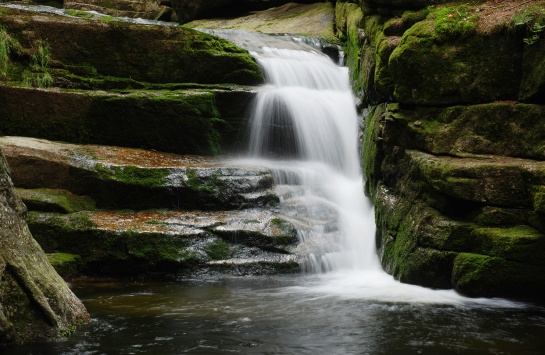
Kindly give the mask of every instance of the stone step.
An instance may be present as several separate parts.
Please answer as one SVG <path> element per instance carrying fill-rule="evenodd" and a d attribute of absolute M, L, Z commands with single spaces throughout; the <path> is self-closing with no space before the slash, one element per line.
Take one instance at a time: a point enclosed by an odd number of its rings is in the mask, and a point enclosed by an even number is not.
<path fill-rule="evenodd" d="M 472 155 L 467 157 L 437 156 L 414 150 L 407 150 L 406 154 L 410 162 L 416 166 L 421 177 L 425 181 L 435 190 L 454 198 L 494 206 L 533 208 L 537 211 L 543 211 L 545 184 L 545 161 L 488 155 Z"/>
<path fill-rule="evenodd" d="M 33 236 L 47 253 L 67 253 L 79 256 L 80 271 L 88 275 L 133 275 L 155 273 L 181 274 L 185 275 L 204 272 L 208 270 L 238 273 L 245 269 L 247 273 L 267 272 L 298 272 L 297 259 L 292 253 L 298 243 L 294 226 L 273 212 L 253 210 L 227 212 L 184 212 L 162 211 L 118 212 L 79 212 L 68 214 L 45 212 L 30 212 L 28 224 Z"/>
<path fill-rule="evenodd" d="M 187 210 L 191 209 L 204 210 L 224 210 L 275 205 L 279 200 L 272 190 L 273 182 L 270 170 L 260 167 L 234 165 L 209 157 L 183 156 L 138 149 L 105 146 L 66 144 L 39 139 L 20 137 L 0 137 L 0 146 L 12 170 L 12 179 L 17 187 L 27 189 L 48 189 L 45 193 L 55 195 L 54 189 L 62 189 L 79 196 L 87 196 L 96 202 L 97 208 L 122 209 L 140 209 L 163 208 Z"/>
<path fill-rule="evenodd" d="M 184 154 L 214 155 L 233 149 L 233 144 L 246 122 L 246 110 L 254 95 L 251 87 L 208 85 L 182 85 L 168 84 L 132 83 L 125 79 L 117 79 L 112 83 L 97 79 L 90 83 L 84 78 L 71 78 L 70 89 L 59 88 L 39 89 L 4 84 L 0 85 L 0 118 L 0 133 L 12 136 L 26 136 L 73 143 L 112 145 L 142 148 Z M 124 89 L 124 86 L 134 87 L 147 85 L 140 89 Z M 74 90 L 73 87 L 85 87 L 85 90 Z M 19 102 L 31 103 L 22 107 Z"/>

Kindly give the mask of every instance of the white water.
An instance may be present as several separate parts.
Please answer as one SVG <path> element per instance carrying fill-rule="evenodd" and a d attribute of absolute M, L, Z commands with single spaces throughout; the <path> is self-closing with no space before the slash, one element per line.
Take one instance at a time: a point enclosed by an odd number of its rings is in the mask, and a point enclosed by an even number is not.
<path fill-rule="evenodd" d="M 266 77 L 267 84 L 260 88 L 252 114 L 247 163 L 270 166 L 282 202 L 279 213 L 296 225 L 300 240 L 297 252 L 303 257 L 302 265 L 305 272 L 313 275 L 303 285 L 286 289 L 288 293 L 295 292 L 316 297 L 333 297 L 376 300 L 383 302 L 409 302 L 465 305 L 470 304 L 500 307 L 517 307 L 521 304 L 495 299 L 468 299 L 451 290 L 435 290 L 401 283 L 383 271 L 376 251 L 374 211 L 372 205 L 363 192 L 363 180 L 357 148 L 358 136 L 358 118 L 355 107 L 355 99 L 350 88 L 347 68 L 338 66 L 314 48 L 290 39 L 289 37 L 267 39 L 263 36 L 244 34 L 230 31 L 226 34 L 215 32 L 249 49 L 260 65 Z M 265 44 L 255 44 L 262 40 L 273 41 L 275 48 Z"/>

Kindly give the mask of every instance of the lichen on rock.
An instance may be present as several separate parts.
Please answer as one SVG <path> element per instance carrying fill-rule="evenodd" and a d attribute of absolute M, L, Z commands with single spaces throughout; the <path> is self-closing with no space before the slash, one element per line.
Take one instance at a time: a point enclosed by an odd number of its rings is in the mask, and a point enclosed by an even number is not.
<path fill-rule="evenodd" d="M 0 221 L 2 225 L 0 232 L 0 338 L 3 342 L 17 342 L 45 340 L 57 338 L 69 333 L 76 326 L 90 319 L 83 305 L 70 290 L 65 282 L 56 272 L 51 265 L 42 249 L 32 237 L 24 219 L 26 209 L 14 189 L 10 179 L 8 167 L 4 156 L 0 153 Z"/>

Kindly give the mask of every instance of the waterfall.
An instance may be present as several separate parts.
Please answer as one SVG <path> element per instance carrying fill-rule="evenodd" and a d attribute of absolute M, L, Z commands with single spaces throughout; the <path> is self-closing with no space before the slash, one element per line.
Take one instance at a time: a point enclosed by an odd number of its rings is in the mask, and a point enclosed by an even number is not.
<path fill-rule="evenodd" d="M 363 181 L 357 149 L 358 133 L 358 117 L 355 107 L 355 100 L 349 84 L 348 69 L 337 65 L 327 56 L 310 46 L 291 42 L 289 46 L 263 46 L 250 49 L 266 77 L 266 84 L 259 90 L 250 120 L 249 145 L 247 154 L 254 158 L 265 159 L 265 164 L 271 166 L 278 194 L 282 197 L 280 213 L 297 226 L 300 242 L 297 252 L 303 259 L 301 263 L 304 270 L 310 273 L 321 273 L 344 269 L 371 270 L 381 270 L 375 247 L 375 229 L 373 208 L 363 193 Z"/>
<path fill-rule="evenodd" d="M 302 269 L 312 276 L 298 286 L 286 288 L 285 292 L 319 296 L 328 295 L 349 299 L 379 300 L 383 302 L 406 302 L 452 304 L 461 305 L 470 303 L 518 308 L 519 304 L 497 299 L 468 299 L 451 290 L 434 290 L 414 285 L 400 283 L 382 269 L 376 250 L 374 211 L 372 204 L 363 194 L 363 181 L 358 152 L 358 119 L 355 100 L 349 84 L 348 69 L 336 64 L 313 46 L 305 44 L 303 39 L 291 36 L 269 36 L 237 31 L 204 31 L 223 37 L 249 50 L 261 67 L 267 82 L 259 89 L 250 119 L 249 142 L 243 161 L 249 164 L 264 165 L 272 170 L 277 194 L 282 201 L 276 212 L 296 226 L 300 240 L 295 253 L 300 256 Z"/>

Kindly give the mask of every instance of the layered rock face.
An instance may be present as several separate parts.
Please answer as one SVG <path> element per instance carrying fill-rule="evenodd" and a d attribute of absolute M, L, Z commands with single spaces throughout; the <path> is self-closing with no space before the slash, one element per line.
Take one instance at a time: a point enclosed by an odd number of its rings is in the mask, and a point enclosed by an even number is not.
<path fill-rule="evenodd" d="M 223 40 L 189 29 L 179 27 L 147 26 L 101 19 L 85 19 L 20 11 L 2 8 L 0 12 L 0 36 L 4 54 L 0 79 L 0 135 L 23 135 L 76 143 L 113 144 L 174 152 L 210 155 L 229 149 L 244 123 L 241 118 L 252 97 L 252 87 L 244 86 L 259 84 L 263 79 L 257 65 L 247 52 Z"/>
<path fill-rule="evenodd" d="M 203 272 L 251 273 L 256 274 L 298 271 L 298 263 L 291 254 L 297 239 L 292 225 L 271 213 L 256 208 L 276 205 L 280 197 L 272 191 L 272 172 L 257 168 L 222 165 L 206 157 L 233 149 L 245 123 L 245 112 L 252 99 L 255 85 L 264 81 L 259 68 L 247 52 L 223 40 L 187 28 L 138 25 L 111 18 L 87 19 L 21 11 L 0 7 L 0 131 L 3 153 L 0 163 L 0 342 L 43 340 L 69 335 L 78 324 L 89 319 L 85 309 L 51 265 L 64 276 L 94 275 L 174 277 Z M 13 180 L 29 209 L 29 213 L 14 190 L 7 170 L 7 160 L 13 170 Z M 157 150 L 200 155 L 185 156 L 162 153 Z M 75 143 L 111 144 L 117 146 L 79 145 Z M 31 136 L 72 143 L 56 143 Z M 19 135 L 27 137 L 9 138 L 5 135 Z"/>
<path fill-rule="evenodd" d="M 499 296 L 540 299 L 545 295 L 545 216 L 543 206 L 543 193 L 545 189 L 545 78 L 543 68 L 545 61 L 545 42 L 541 27 L 545 22 L 545 2 L 506 1 L 428 6 L 426 1 L 362 1 L 361 4 L 338 2 L 336 8 L 338 34 L 344 41 L 354 86 L 363 98 L 367 114 L 363 123 L 362 156 L 366 178 L 366 189 L 376 205 L 377 241 L 384 269 L 402 281 L 437 288 L 454 288 L 469 296 Z"/>
<path fill-rule="evenodd" d="M 246 111 L 254 96 L 255 86 L 264 80 L 256 63 L 247 52 L 223 40 L 188 28 L 141 25 L 101 17 L 89 19 L 35 13 L 0 8 L 1 38 L 8 54 L 3 61 L 0 91 L 0 119 L 1 147 L 13 171 L 13 180 L 29 210 L 28 223 L 33 235 L 47 253 L 50 261 L 64 277 L 80 275 L 130 277 L 143 276 L 170 279 L 203 273 L 261 274 L 295 272 L 300 269 L 294 253 L 297 242 L 295 227 L 270 209 L 277 205 L 282 193 L 275 191 L 271 171 L 263 168 L 221 163 L 208 156 L 233 150 L 245 128 Z"/>
<path fill-rule="evenodd" d="M 8 167 L 4 157 L 0 152 L 0 226 L 0 294 L 0 342 L 16 342 L 44 340 L 68 335 L 73 332 L 76 326 L 87 321 L 89 317 L 83 305 L 70 290 L 67 285 L 51 265 L 42 249 L 32 237 L 25 221 L 26 208 L 14 188 L 10 176 Z"/>

